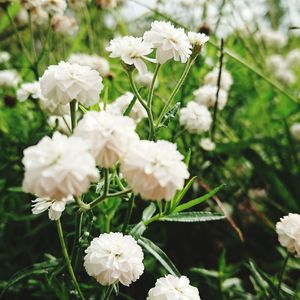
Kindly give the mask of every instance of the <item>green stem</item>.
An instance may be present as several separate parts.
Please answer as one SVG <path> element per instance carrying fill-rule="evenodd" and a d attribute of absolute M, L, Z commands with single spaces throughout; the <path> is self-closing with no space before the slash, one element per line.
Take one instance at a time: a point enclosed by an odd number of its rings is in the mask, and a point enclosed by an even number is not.
<path fill-rule="evenodd" d="M 65 260 L 68 270 L 74 286 L 80 298 L 80 299 L 84 300 L 85 299 L 83 295 L 77 280 L 72 267 L 71 262 L 63 236 L 63 232 L 60 220 L 58 220 L 56 221 L 57 229 L 61 246 L 62 250 Z"/>
<path fill-rule="evenodd" d="M 286 257 L 282 266 L 281 273 L 280 271 L 278 282 L 277 295 L 276 299 L 279 300 L 281 299 L 281 287 L 284 273 L 290 256 L 290 255 L 289 251 Z"/>
<path fill-rule="evenodd" d="M 76 111 L 76 100 L 72 100 L 70 103 L 70 108 L 71 122 L 71 126 L 72 132 L 73 132 L 77 124 Z"/>
<path fill-rule="evenodd" d="M 128 203 L 125 219 L 122 230 L 123 231 L 121 232 L 125 234 L 130 221 L 131 216 L 132 214 L 134 203 L 134 194 L 132 194 L 129 199 L 128 202 Z"/>
<path fill-rule="evenodd" d="M 110 297 L 114 287 L 113 285 L 110 285 L 107 289 L 103 298 L 103 300 L 109 300 Z"/>
<path fill-rule="evenodd" d="M 139 93 L 137 88 L 133 79 L 132 72 L 127 70 L 127 72 L 131 86 L 132 89 L 137 98 L 146 111 L 147 113 L 149 125 L 149 138 L 150 140 L 154 138 L 154 122 L 152 112 Z"/>
<path fill-rule="evenodd" d="M 85 203 L 86 202 L 84 202 L 78 197 L 74 197 L 75 200 L 77 204 L 81 210 L 82 212 L 86 211 L 90 209 L 90 205 Z"/>
<path fill-rule="evenodd" d="M 162 65 L 158 63 L 156 66 L 152 80 L 150 87 L 150 88 L 147 100 L 147 104 L 150 110 L 152 111 L 152 106 L 154 90 L 156 79 L 161 66 Z"/>
<path fill-rule="evenodd" d="M 180 78 L 171 94 L 161 112 L 157 120 L 156 124 L 156 128 L 159 126 L 164 117 L 168 110 L 170 105 L 171 105 L 173 99 L 183 84 L 187 76 L 196 57 L 190 57 Z"/>

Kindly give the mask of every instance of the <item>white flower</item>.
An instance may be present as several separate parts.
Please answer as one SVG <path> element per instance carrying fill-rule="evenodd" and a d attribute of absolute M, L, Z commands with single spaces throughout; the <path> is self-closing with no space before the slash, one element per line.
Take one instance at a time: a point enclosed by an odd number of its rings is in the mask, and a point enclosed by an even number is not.
<path fill-rule="evenodd" d="M 151 86 L 152 81 L 153 77 L 154 74 L 150 72 L 146 72 L 148 73 L 142 74 L 138 73 L 135 78 L 136 82 L 142 85 L 142 86 L 150 88 Z M 158 82 L 157 78 L 156 78 L 154 86 L 155 90 L 158 86 Z"/>
<path fill-rule="evenodd" d="M 189 32 L 188 33 L 188 37 L 190 42 L 192 46 L 202 47 L 209 39 L 209 37 L 203 33 Z"/>
<path fill-rule="evenodd" d="M 180 109 L 179 116 L 180 124 L 186 128 L 188 132 L 193 133 L 197 133 L 197 134 L 205 132 L 209 130 L 212 120 L 210 113 L 207 107 L 202 105 L 200 105 L 193 101 L 190 101 L 187 106 L 188 107 L 182 108 Z"/>
<path fill-rule="evenodd" d="M 103 87 L 102 80 L 97 71 L 93 70 L 89 67 L 61 61 L 58 65 L 53 65 L 49 66 L 40 79 L 41 90 L 44 97 L 52 100 L 60 104 L 67 104 L 75 99 L 85 106 L 90 106 L 98 102 L 99 95 Z"/>
<path fill-rule="evenodd" d="M 71 37 L 75 36 L 78 31 L 79 27 L 77 21 L 73 16 L 65 15 L 56 15 L 52 17 L 51 24 L 54 31 L 63 35 L 67 36 L 71 36 Z"/>
<path fill-rule="evenodd" d="M 73 8 L 76 9 L 80 9 L 85 7 L 87 3 L 87 0 L 68 0 L 69 5 Z"/>
<path fill-rule="evenodd" d="M 131 36 L 127 36 L 123 37 L 119 37 L 114 39 L 110 41 L 110 45 L 105 49 L 110 52 L 111 52 L 110 57 L 114 58 L 119 57 L 125 64 L 130 65 L 134 65 L 140 73 L 147 73 L 147 67 L 143 59 L 147 59 L 146 55 L 149 55 L 152 51 L 152 44 L 144 41 L 144 39 Z"/>
<path fill-rule="evenodd" d="M 117 6 L 117 0 L 96 0 L 96 4 L 103 8 L 113 8 Z"/>
<path fill-rule="evenodd" d="M 289 52 L 286 58 L 287 62 L 287 64 L 291 67 L 299 67 L 300 65 L 300 49 L 298 48 L 296 49 L 295 49 Z"/>
<path fill-rule="evenodd" d="M 49 16 L 48 12 L 44 9 L 45 0 L 21 0 L 21 4 L 26 11 L 31 13 L 30 14 L 31 16 L 31 20 L 34 24 L 41 25 L 45 24 L 48 20 Z M 29 17 L 27 12 L 27 18 L 24 13 L 23 18 L 23 20 L 26 25 L 29 21 Z"/>
<path fill-rule="evenodd" d="M 109 63 L 108 62 L 105 58 L 95 55 L 90 55 L 82 53 L 79 53 L 75 54 L 71 54 L 68 60 L 69 62 L 73 64 L 75 63 L 84 66 L 88 66 L 95 70 L 99 72 L 101 76 L 105 77 L 109 75 L 110 69 Z"/>
<path fill-rule="evenodd" d="M 16 70 L 10 69 L 12 70 L 0 70 L 0 87 L 16 87 L 20 81 L 20 78 Z"/>
<path fill-rule="evenodd" d="M 228 91 L 232 85 L 233 83 L 233 79 L 231 75 L 227 70 L 223 68 L 221 74 L 220 87 L 226 91 Z M 219 69 L 217 68 L 214 69 L 214 70 L 206 74 L 206 75 L 204 78 L 204 84 L 208 85 L 217 86 L 219 73 Z"/>
<path fill-rule="evenodd" d="M 207 107 L 214 107 L 216 100 L 217 88 L 218 87 L 209 85 L 206 85 L 199 88 L 193 92 L 195 99 L 195 100 L 198 104 L 203 105 Z M 228 95 L 226 91 L 222 89 L 219 90 L 218 99 L 218 109 L 221 110 L 225 107 L 227 103 Z"/>
<path fill-rule="evenodd" d="M 25 167 L 25 173 L 23 183 L 23 190 L 41 197 L 59 200 L 69 197 L 70 195 L 79 196 L 88 190 L 91 182 L 99 179 L 99 173 L 96 167 L 94 158 L 92 157 L 86 144 L 81 138 L 75 137 L 68 137 L 56 132 L 52 138 L 48 137 L 44 137 L 39 143 L 24 150 L 24 156 L 22 161 Z"/>
<path fill-rule="evenodd" d="M 172 275 L 168 275 L 160 278 L 156 281 L 155 287 L 151 289 L 148 294 L 147 300 L 200 300 L 199 292 L 197 288 L 190 285 L 190 281 L 186 276 L 182 276 L 179 278 Z"/>
<path fill-rule="evenodd" d="M 52 16 L 57 15 L 63 15 L 67 7 L 67 4 L 65 0 L 44 0 L 43 3 L 43 8 L 48 14 Z"/>
<path fill-rule="evenodd" d="M 121 172 L 135 193 L 140 195 L 147 200 L 170 200 L 178 189 L 182 189 L 184 185 L 184 180 L 188 178 L 189 174 L 186 166 L 183 161 L 183 157 L 176 148 L 176 145 L 166 141 L 160 141 L 156 142 L 143 140 L 132 144 L 125 156 L 121 165 Z"/>
<path fill-rule="evenodd" d="M 89 144 L 91 153 L 95 159 L 98 166 L 101 166 L 107 168 L 112 167 L 114 163 L 121 159 L 132 141 L 134 141 L 139 138 L 135 132 L 135 123 L 131 118 L 127 117 L 114 115 L 106 111 L 98 112 L 92 111 L 94 112 L 87 112 L 77 126 L 74 132 L 75 136 L 79 136 Z"/>
<path fill-rule="evenodd" d="M 287 62 L 284 58 L 283 56 L 276 54 L 275 55 L 271 55 L 266 58 L 266 64 L 270 72 L 275 72 L 279 69 L 287 69 Z"/>
<path fill-rule="evenodd" d="M 65 209 L 66 204 L 75 200 L 72 198 L 74 197 L 70 196 L 68 198 L 64 198 L 60 200 L 52 200 L 48 198 L 38 198 L 32 201 L 33 202 L 32 209 L 32 213 L 35 214 L 39 214 L 47 210 L 48 210 L 48 215 L 50 220 L 58 220 L 61 216 L 62 213 Z"/>
<path fill-rule="evenodd" d="M 290 85 L 296 82 L 296 77 L 293 72 L 288 69 L 279 69 L 273 74 L 279 82 L 282 82 L 288 85 Z"/>
<path fill-rule="evenodd" d="M 11 57 L 9 53 L 5 51 L 1 51 L 3 52 L 0 52 L 0 63 L 5 63 L 10 60 L 10 56 Z"/>
<path fill-rule="evenodd" d="M 18 26 L 22 26 L 27 25 L 29 21 L 29 17 L 28 12 L 26 9 L 23 8 L 22 7 L 16 16 L 16 22 Z"/>
<path fill-rule="evenodd" d="M 38 99 L 42 98 L 40 86 L 40 83 L 37 81 L 35 81 L 31 83 L 23 83 L 17 91 L 16 93 L 18 101 L 22 102 L 30 98 L 30 97 L 34 99 Z"/>
<path fill-rule="evenodd" d="M 70 108 L 69 104 L 67 104 L 63 105 L 52 100 L 50 100 L 42 96 L 43 97 L 39 98 L 39 103 L 42 110 L 54 116 L 61 116 L 65 115 L 70 114 Z"/>
<path fill-rule="evenodd" d="M 212 151 L 214 150 L 216 146 L 214 142 L 209 138 L 202 138 L 199 144 L 200 144 L 200 146 L 203 150 L 208 151 Z"/>
<path fill-rule="evenodd" d="M 294 123 L 290 128 L 290 133 L 292 137 L 295 141 L 300 141 L 300 123 Z"/>
<path fill-rule="evenodd" d="M 134 98 L 134 95 L 130 92 L 126 92 L 126 93 L 119 97 L 112 103 L 108 105 L 106 110 L 111 113 L 116 115 L 120 115 L 122 116 Z M 147 117 L 147 113 L 146 111 L 139 101 L 138 102 L 137 98 L 130 112 L 129 117 L 133 119 L 136 123 L 140 122 L 143 118 Z"/>
<path fill-rule="evenodd" d="M 142 275 L 144 270 L 143 260 L 144 256 L 141 248 L 131 236 L 117 232 L 115 233 L 107 233 L 101 234 L 98 238 L 94 238 L 89 246 L 85 251 L 86 255 L 84 258 L 84 266 L 88 274 L 96 279 L 101 285 L 111 285 L 119 282 L 124 285 L 128 286 Z"/>
<path fill-rule="evenodd" d="M 64 115 L 62 116 L 50 116 L 48 119 L 48 123 L 50 127 L 54 128 L 64 134 L 69 135 L 71 132 L 71 116 L 69 115 Z"/>
<path fill-rule="evenodd" d="M 282 32 L 278 31 L 274 31 L 266 28 L 264 29 L 263 29 L 259 32 L 255 36 L 258 41 L 263 41 L 267 47 L 281 48 L 285 46 L 287 44 L 288 40 L 287 35 Z"/>
<path fill-rule="evenodd" d="M 187 62 L 187 60 L 192 53 L 191 49 L 192 47 L 187 36 L 182 28 L 176 28 L 169 22 L 160 21 L 156 21 L 151 24 L 151 30 L 144 33 L 144 40 L 148 42 L 153 44 L 156 49 L 156 58 L 158 63 L 163 64 L 168 60 L 173 58 L 176 61 L 180 61 L 183 63 Z"/>
<path fill-rule="evenodd" d="M 300 257 L 300 215 L 298 214 L 289 213 L 288 215 L 280 219 L 280 220 L 276 225 L 276 231 L 278 235 L 278 239 L 280 243 L 283 247 L 286 247 L 289 252 L 293 254 L 294 252 L 296 257 Z"/>

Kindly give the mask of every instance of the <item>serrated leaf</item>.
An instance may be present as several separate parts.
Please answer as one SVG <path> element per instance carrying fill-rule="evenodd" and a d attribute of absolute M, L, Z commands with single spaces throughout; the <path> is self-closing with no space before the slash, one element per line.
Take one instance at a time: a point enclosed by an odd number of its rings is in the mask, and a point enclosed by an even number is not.
<path fill-rule="evenodd" d="M 170 109 L 165 115 L 161 123 L 158 128 L 165 127 L 167 127 L 171 120 L 175 118 L 178 111 L 180 107 L 180 103 L 178 101 L 174 106 L 170 108 Z"/>
<path fill-rule="evenodd" d="M 174 264 L 164 251 L 160 249 L 157 245 L 147 238 L 141 237 L 138 241 L 139 244 L 147 251 L 154 256 L 169 273 L 175 276 L 180 277 L 180 273 Z"/>
<path fill-rule="evenodd" d="M 162 221 L 179 222 L 203 222 L 221 220 L 225 218 L 225 216 L 221 214 L 217 213 L 205 212 L 183 212 L 181 213 L 177 213 L 162 217 L 158 220 Z"/>

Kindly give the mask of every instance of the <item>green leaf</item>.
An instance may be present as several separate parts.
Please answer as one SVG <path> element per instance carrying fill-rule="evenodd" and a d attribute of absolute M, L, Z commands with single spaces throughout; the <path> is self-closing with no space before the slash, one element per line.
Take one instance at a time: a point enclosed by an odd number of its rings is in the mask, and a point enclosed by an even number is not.
<path fill-rule="evenodd" d="M 180 277 L 180 273 L 174 264 L 164 251 L 162 250 L 155 244 L 150 240 L 146 238 L 142 237 L 137 242 L 147 251 L 154 256 L 169 273 L 175 276 Z"/>
<path fill-rule="evenodd" d="M 128 116 L 130 113 L 133 107 L 137 100 L 137 99 L 138 98 L 134 97 L 126 109 L 123 115 L 126 116 Z"/>
<path fill-rule="evenodd" d="M 146 229 L 146 226 L 143 221 L 142 221 L 138 223 L 131 229 L 130 234 L 131 235 L 136 239 L 139 239 L 142 235 Z"/>
<path fill-rule="evenodd" d="M 178 212 L 183 211 L 195 206 L 204 202 L 209 199 L 216 194 L 219 190 L 225 186 L 225 184 L 223 184 L 214 189 L 210 192 L 206 194 L 205 195 L 195 199 L 191 200 L 188 202 L 178 206 L 178 207 L 175 208 L 175 212 Z"/>
<path fill-rule="evenodd" d="M 217 278 L 219 277 L 219 272 L 214 270 L 209 270 L 202 268 L 193 268 L 192 267 L 191 272 L 193 272 L 206 276 Z"/>
<path fill-rule="evenodd" d="M 180 222 L 203 222 L 221 220 L 225 218 L 225 216 L 221 214 L 217 213 L 205 212 L 200 212 L 194 211 L 196 212 L 185 212 L 172 214 L 168 216 L 161 217 L 159 220 L 161 221 Z"/>
<path fill-rule="evenodd" d="M 175 118 L 177 113 L 179 110 L 180 106 L 180 102 L 177 102 L 174 106 L 170 108 L 170 109 L 165 115 L 161 123 L 158 128 L 165 127 L 167 127 L 171 120 Z"/>
<path fill-rule="evenodd" d="M 153 203 L 151 203 L 143 212 L 142 216 L 142 220 L 145 221 L 149 220 L 154 214 L 156 210 L 156 205 Z"/>

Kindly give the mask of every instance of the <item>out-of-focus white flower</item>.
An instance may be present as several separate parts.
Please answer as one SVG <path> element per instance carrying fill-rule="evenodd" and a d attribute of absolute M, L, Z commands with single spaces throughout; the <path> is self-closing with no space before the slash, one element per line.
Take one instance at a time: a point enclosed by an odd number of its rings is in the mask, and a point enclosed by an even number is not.
<path fill-rule="evenodd" d="M 114 233 L 103 233 L 97 238 L 93 239 L 89 247 L 85 251 L 86 255 L 84 258 L 84 266 L 88 274 L 96 279 L 101 285 L 111 285 L 119 282 L 124 285 L 128 286 L 142 275 L 144 271 L 143 259 L 144 257 L 142 249 L 132 237 L 118 232 Z"/>
<path fill-rule="evenodd" d="M 114 39 L 110 41 L 110 45 L 105 49 L 110 52 L 111 52 L 110 57 L 116 58 L 119 57 L 125 64 L 130 65 L 134 65 L 141 74 L 147 73 L 147 67 L 143 59 L 148 59 L 146 56 L 152 52 L 152 44 L 144 41 L 144 39 L 131 36 L 126 36 L 124 37 L 119 37 Z"/>
<path fill-rule="evenodd" d="M 75 17 L 67 15 L 56 15 L 52 17 L 51 24 L 54 31 L 63 35 L 68 36 L 75 36 L 78 31 L 79 27 L 77 21 Z"/>
<path fill-rule="evenodd" d="M 227 70 L 223 68 L 221 74 L 220 87 L 226 91 L 228 91 L 231 87 L 233 83 L 233 79 L 231 75 Z M 215 68 L 215 69 L 208 73 L 206 75 L 204 78 L 204 84 L 208 85 L 217 86 L 218 83 L 219 69 Z"/>
<path fill-rule="evenodd" d="M 16 16 L 16 24 L 20 26 L 22 26 L 27 25 L 29 21 L 29 17 L 28 12 L 26 9 L 23 8 L 21 9 L 20 10 Z"/>
<path fill-rule="evenodd" d="M 78 124 L 74 132 L 75 136 L 78 136 L 85 140 L 86 143 L 90 145 L 90 149 L 91 153 L 95 159 L 98 166 L 101 166 L 107 168 L 112 167 L 114 163 L 121 159 L 131 143 L 139 138 L 135 131 L 135 123 L 131 118 L 127 117 L 114 115 L 105 111 L 100 112 L 90 111 L 85 114 L 83 118 Z"/>
<path fill-rule="evenodd" d="M 146 72 L 148 73 L 142 74 L 138 73 L 135 78 L 136 82 L 142 85 L 142 86 L 150 88 L 151 86 L 152 81 L 154 74 L 150 72 Z M 158 82 L 157 78 L 156 78 L 154 86 L 155 90 L 158 86 Z"/>
<path fill-rule="evenodd" d="M 72 196 L 67 197 L 69 198 L 64 198 L 60 200 L 52 200 L 48 198 L 38 198 L 32 201 L 33 202 L 32 209 L 32 213 L 35 214 L 39 214 L 47 210 L 48 210 L 48 215 L 50 220 L 56 220 L 60 219 L 62 213 L 65 209 L 66 204 L 70 202 L 73 202 L 74 200 Z"/>
<path fill-rule="evenodd" d="M 190 42 L 193 47 L 202 47 L 209 39 L 209 37 L 205 34 L 204 33 L 188 32 L 188 37 Z"/>
<path fill-rule="evenodd" d="M 172 275 L 168 275 L 160 278 L 156 281 L 155 287 L 149 290 L 147 300 L 200 300 L 199 292 L 197 288 L 190 285 L 190 281 L 186 276 L 182 276 L 179 278 Z"/>
<path fill-rule="evenodd" d="M 48 13 L 41 7 L 35 7 L 31 9 L 30 8 L 31 19 L 32 23 L 38 25 L 44 25 L 48 23 L 49 17 Z M 29 20 L 29 15 L 28 17 L 28 22 Z"/>
<path fill-rule="evenodd" d="M 9 53 L 7 51 L 3 51 L 1 52 L 0 53 L 0 63 L 5 63 L 10 60 L 10 56 L 11 57 Z"/>
<path fill-rule="evenodd" d="M 190 176 L 186 166 L 183 161 L 183 157 L 176 148 L 176 145 L 166 141 L 160 141 L 156 142 L 143 140 L 132 144 L 131 145 L 124 158 L 121 165 L 121 172 L 135 193 L 141 195 L 146 200 L 170 200 L 178 189 L 182 189 L 184 185 L 184 180 Z"/>
<path fill-rule="evenodd" d="M 287 64 L 291 67 L 299 67 L 300 65 L 300 49 L 298 48 L 296 49 L 295 49 L 289 52 L 286 58 L 287 62 Z"/>
<path fill-rule="evenodd" d="M 294 140 L 299 142 L 300 140 L 300 123 L 294 123 L 290 128 L 290 133 L 292 137 Z"/>
<path fill-rule="evenodd" d="M 287 35 L 284 33 L 279 31 L 275 31 L 268 29 L 263 29 L 255 35 L 255 38 L 259 41 L 263 41 L 267 47 L 281 48 L 285 46 L 287 44 L 288 40 Z"/>
<path fill-rule="evenodd" d="M 193 101 L 190 101 L 186 107 L 180 109 L 179 116 L 180 124 L 186 128 L 188 132 L 193 133 L 197 133 L 197 134 L 205 132 L 209 130 L 212 120 L 211 115 L 207 107 L 202 105 L 200 105 Z"/>
<path fill-rule="evenodd" d="M 283 247 L 286 247 L 289 252 L 293 254 L 295 254 L 296 257 L 300 257 L 300 215 L 298 214 L 289 213 L 288 215 L 280 219 L 280 220 L 276 225 L 276 231 L 278 235 L 278 239 L 280 243 Z"/>
<path fill-rule="evenodd" d="M 158 21 L 154 21 L 151 25 L 151 30 L 144 33 L 144 40 L 148 42 L 153 44 L 156 49 L 156 59 L 158 63 L 163 64 L 168 60 L 173 58 L 176 61 L 180 61 L 183 63 L 187 62 L 188 59 L 192 52 L 191 49 L 192 47 L 187 36 L 182 28 L 175 28 L 170 22 Z"/>
<path fill-rule="evenodd" d="M 266 58 L 266 64 L 270 72 L 275 72 L 279 69 L 286 69 L 287 67 L 287 61 L 285 60 L 283 56 L 276 54 L 275 55 L 271 55 Z"/>
<path fill-rule="evenodd" d="M 96 0 L 96 4 L 101 7 L 104 8 L 113 8 L 117 6 L 117 0 Z"/>
<path fill-rule="evenodd" d="M 194 7 L 194 6 L 198 5 L 202 5 L 205 1 L 206 0 L 182 0 L 180 1 L 182 5 L 188 8 Z"/>
<path fill-rule="evenodd" d="M 42 96 L 43 97 L 39 98 L 39 103 L 42 110 L 54 116 L 61 116 L 70 114 L 70 108 L 69 104 L 67 104 L 63 105 L 54 101 L 48 99 Z"/>
<path fill-rule="evenodd" d="M 111 113 L 113 114 L 122 116 L 134 98 L 134 95 L 130 92 L 126 92 L 125 94 L 119 97 L 112 103 L 108 105 L 106 110 Z M 136 123 L 140 122 L 143 118 L 147 117 L 147 112 L 138 100 L 136 100 L 130 112 L 129 117 L 133 119 Z"/>
<path fill-rule="evenodd" d="M 6 70 L 0 70 L 0 87 L 16 87 L 20 81 L 20 79 L 19 75 L 16 70 L 10 69 Z"/>
<path fill-rule="evenodd" d="M 35 81 L 31 83 L 23 83 L 16 92 L 17 98 L 20 102 L 22 102 L 30 98 L 30 97 L 34 99 L 41 99 L 42 97 L 41 93 L 40 84 L 38 81 Z"/>
<path fill-rule="evenodd" d="M 206 85 L 199 88 L 193 92 L 195 99 L 195 100 L 198 104 L 203 105 L 207 107 L 214 107 L 216 100 L 217 88 L 218 87 L 209 85 Z M 222 89 L 219 90 L 218 99 L 218 109 L 221 110 L 225 107 L 227 103 L 228 95 L 226 91 Z"/>
<path fill-rule="evenodd" d="M 87 66 L 81 66 L 77 64 L 71 64 L 63 61 L 56 65 L 49 66 L 40 79 L 41 90 L 44 97 L 50 99 L 59 104 L 67 104 L 75 99 L 85 106 L 90 106 L 98 102 L 99 95 L 103 87 L 102 80 L 98 72 Z"/>
<path fill-rule="evenodd" d="M 44 0 L 43 3 L 43 8 L 48 14 L 52 16 L 57 15 L 63 15 L 67 7 L 67 5 L 66 0 Z"/>
<path fill-rule="evenodd" d="M 110 69 L 109 63 L 108 62 L 105 58 L 95 55 L 90 55 L 82 53 L 79 53 L 75 54 L 71 54 L 68 60 L 70 63 L 75 64 L 80 64 L 78 65 L 88 66 L 95 70 L 99 72 L 101 76 L 105 77 L 109 75 Z"/>
<path fill-rule="evenodd" d="M 199 143 L 201 148 L 206 151 L 212 151 L 214 150 L 216 146 L 214 142 L 209 138 L 202 138 Z"/>
<path fill-rule="evenodd" d="M 72 132 L 71 129 L 72 128 L 71 123 L 71 116 L 69 115 L 65 115 L 61 116 L 50 116 L 48 119 L 48 123 L 50 127 L 54 128 L 64 134 L 68 135 Z"/>
<path fill-rule="evenodd" d="M 23 190 L 41 197 L 59 200 L 69 197 L 70 195 L 79 196 L 88 190 L 91 182 L 99 179 L 99 173 L 96 167 L 95 160 L 89 152 L 89 149 L 85 142 L 79 137 L 68 137 L 63 135 L 56 131 L 52 138 L 48 137 L 44 137 L 39 143 L 24 150 L 24 156 L 22 161 L 25 167 L 25 173 L 23 183 Z"/>
<path fill-rule="evenodd" d="M 87 2 L 87 0 L 68 0 L 68 4 L 74 9 L 78 9 L 83 8 L 86 6 Z"/>
<path fill-rule="evenodd" d="M 279 82 L 282 82 L 288 85 L 290 85 L 296 82 L 296 77 L 292 71 L 288 69 L 278 69 L 277 72 L 274 73 L 274 75 Z"/>

